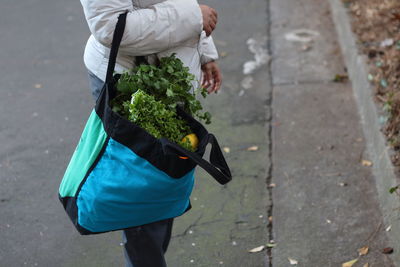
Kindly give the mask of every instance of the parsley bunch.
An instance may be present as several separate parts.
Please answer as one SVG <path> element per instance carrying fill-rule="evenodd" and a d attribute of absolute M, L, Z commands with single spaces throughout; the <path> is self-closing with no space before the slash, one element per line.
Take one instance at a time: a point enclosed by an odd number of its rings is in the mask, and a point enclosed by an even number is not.
<path fill-rule="evenodd" d="M 181 145 L 189 150 L 193 150 L 188 140 L 182 141 L 182 138 L 191 132 L 185 121 L 179 118 L 176 113 L 176 107 L 178 106 L 188 113 L 202 120 L 208 125 L 211 121 L 211 116 L 209 112 L 202 113 L 202 107 L 201 102 L 195 98 L 199 93 L 205 98 L 207 94 L 206 89 L 200 88 L 194 91 L 192 84 L 196 77 L 189 72 L 189 68 L 184 66 L 181 60 L 173 56 L 161 58 L 158 65 L 149 65 L 143 64 L 136 67 L 129 72 L 124 72 L 120 77 L 116 85 L 117 91 L 117 95 L 111 100 L 111 104 L 113 111 L 134 122 L 138 125 L 157 138 L 163 137 Z"/>
<path fill-rule="evenodd" d="M 143 64 L 136 67 L 130 72 L 124 72 L 119 79 L 117 85 L 118 95 L 111 103 L 114 107 L 114 111 L 118 112 L 122 111 L 123 102 L 128 101 L 133 93 L 140 89 L 148 94 L 153 95 L 155 99 L 167 105 L 169 109 L 174 110 L 178 104 L 184 111 L 201 120 L 204 120 L 206 124 L 211 124 L 211 114 L 208 112 L 201 113 L 202 107 L 201 102 L 195 98 L 200 93 L 205 99 L 207 92 L 204 88 L 200 88 L 193 90 L 192 82 L 195 81 L 195 76 L 189 72 L 189 68 L 184 66 L 181 60 L 173 56 L 161 58 L 158 65 L 149 65 Z M 129 114 L 120 114 L 124 116 Z"/>
<path fill-rule="evenodd" d="M 174 111 L 167 109 L 167 106 L 160 101 L 155 100 L 154 96 L 150 95 L 139 89 L 133 94 L 130 102 L 127 106 L 129 110 L 129 120 L 134 122 L 156 138 L 165 137 L 174 142 L 179 144 L 189 150 L 193 150 L 191 144 L 186 139 L 182 142 L 182 138 L 192 132 L 184 120 L 179 119 Z"/>

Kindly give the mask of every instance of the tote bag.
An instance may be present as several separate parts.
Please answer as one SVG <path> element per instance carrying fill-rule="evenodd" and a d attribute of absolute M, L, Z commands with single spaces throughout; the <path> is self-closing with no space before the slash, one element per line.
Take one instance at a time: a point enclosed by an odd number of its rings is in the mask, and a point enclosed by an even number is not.
<path fill-rule="evenodd" d="M 157 139 L 138 126 L 113 112 L 109 104 L 116 94 L 115 84 L 118 79 L 119 75 L 113 75 L 118 49 L 123 35 L 127 13 L 119 15 L 113 38 L 108 65 L 106 80 L 98 100 L 86 124 L 78 144 L 66 170 L 59 189 L 59 198 L 64 208 L 78 231 L 83 235 L 100 233 L 129 228 L 179 216 L 186 212 L 190 207 L 190 196 L 194 183 L 194 172 L 197 165 L 204 169 L 221 184 L 225 184 L 231 180 L 231 173 L 215 137 L 205 129 L 203 125 L 182 110 L 177 110 L 179 116 L 186 121 L 199 140 L 198 149 L 193 153 L 166 139 Z M 211 146 L 209 162 L 202 158 L 209 143 Z"/>

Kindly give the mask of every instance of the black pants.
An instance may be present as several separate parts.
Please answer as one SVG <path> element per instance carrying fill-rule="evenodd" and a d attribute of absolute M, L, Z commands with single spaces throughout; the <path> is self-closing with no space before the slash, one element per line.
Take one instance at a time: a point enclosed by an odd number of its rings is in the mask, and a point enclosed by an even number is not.
<path fill-rule="evenodd" d="M 137 227 L 124 230 L 124 243 L 126 263 L 126 267 L 167 267 L 164 257 L 164 253 L 166 252 L 171 236 L 173 222 L 173 218 Z"/>
<path fill-rule="evenodd" d="M 173 218 L 133 228 L 127 229 L 123 231 L 124 247 L 126 262 L 126 267 L 166 267 L 166 263 L 164 257 L 164 253 L 166 252 L 171 236 L 173 222 Z M 97 100 L 103 86 L 104 82 L 91 72 L 89 72 L 89 82 L 94 100 Z"/>

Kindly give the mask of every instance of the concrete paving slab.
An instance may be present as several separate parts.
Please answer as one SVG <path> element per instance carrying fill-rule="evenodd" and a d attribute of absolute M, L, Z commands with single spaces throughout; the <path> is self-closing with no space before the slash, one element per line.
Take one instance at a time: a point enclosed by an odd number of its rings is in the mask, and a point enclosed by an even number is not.
<path fill-rule="evenodd" d="M 366 147 L 350 85 L 334 84 L 279 86 L 274 88 L 273 153 L 273 182 L 277 185 L 273 192 L 274 216 L 274 237 L 277 245 L 273 250 L 273 266 L 289 266 L 288 258 L 299 260 L 298 266 L 339 266 L 343 263 L 358 257 L 357 249 L 367 245 L 370 249 L 369 255 L 360 257 L 358 266 L 368 263 L 372 266 L 394 266 L 389 257 L 381 253 L 382 248 L 389 246 L 385 230 L 387 226 L 383 222 L 377 198 L 377 193 L 370 167 L 363 166 L 360 161 L 368 159 L 365 151 Z"/>
<path fill-rule="evenodd" d="M 297 260 L 299 266 L 339 266 L 343 263 L 358 258 L 357 249 L 368 245 L 370 249 L 369 254 L 360 258 L 356 266 L 362 266 L 367 262 L 373 266 L 393 266 L 391 259 L 381 253 L 381 249 L 390 245 L 385 232 L 387 226 L 383 222 L 378 203 L 376 189 L 371 169 L 361 164 L 362 159 L 368 159 L 365 142 L 351 88 L 348 84 L 337 84 L 330 82 L 336 73 L 344 73 L 344 66 L 330 15 L 328 2 L 305 0 L 294 2 L 271 0 L 272 26 L 272 69 L 274 85 L 273 92 L 273 182 L 276 186 L 273 190 L 273 236 L 277 246 L 272 250 L 273 266 L 290 266 L 289 258 Z M 297 29 L 309 29 L 320 33 L 314 39 L 312 45 L 286 41 L 285 34 Z"/>
<path fill-rule="evenodd" d="M 375 89 L 368 79 L 369 69 L 367 62 L 367 56 L 361 53 L 357 45 L 357 38 L 352 31 L 350 16 L 347 9 L 341 1 L 329 0 L 332 10 L 332 15 L 334 19 L 339 41 L 346 65 L 348 68 L 358 109 L 362 120 L 362 124 L 367 142 L 369 154 L 373 163 L 373 169 L 381 207 L 385 222 L 392 226 L 389 237 L 392 242 L 394 250 L 392 257 L 395 263 L 400 263 L 400 243 L 397 241 L 400 239 L 399 206 L 399 199 L 397 195 L 388 193 L 389 189 L 396 186 L 400 183 L 400 178 L 393 165 L 391 159 L 393 155 L 393 151 L 391 147 L 387 145 L 386 136 L 381 132 L 382 127 L 381 118 L 383 111 L 375 101 Z"/>
<path fill-rule="evenodd" d="M 272 67 L 273 79 L 275 84 L 299 83 L 306 82 L 310 83 L 331 81 L 334 78 L 335 74 L 344 73 L 343 65 L 339 63 L 336 59 L 341 57 L 339 47 L 336 41 L 336 36 L 332 22 L 329 5 L 327 1 L 313 0 L 300 0 L 296 1 L 288 0 L 271 0 L 271 30 L 272 52 L 274 63 Z M 310 30 L 319 34 L 315 36 L 308 34 L 299 34 L 304 37 L 310 37 L 314 40 L 310 43 L 304 42 L 287 41 L 286 35 L 294 31 L 303 29 Z"/>

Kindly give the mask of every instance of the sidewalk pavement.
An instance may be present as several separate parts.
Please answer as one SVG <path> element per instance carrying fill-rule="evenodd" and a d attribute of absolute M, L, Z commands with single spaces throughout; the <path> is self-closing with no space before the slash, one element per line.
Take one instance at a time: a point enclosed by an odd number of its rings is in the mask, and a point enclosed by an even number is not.
<path fill-rule="evenodd" d="M 336 74 L 346 74 L 330 12 L 329 3 L 324 1 L 310 0 L 271 0 L 272 24 L 271 36 L 273 57 L 272 67 L 273 77 L 273 153 L 273 182 L 277 185 L 273 192 L 273 226 L 274 240 L 277 245 L 273 250 L 273 266 L 289 266 L 290 259 L 298 261 L 298 266 L 341 266 L 346 262 L 357 259 L 356 266 L 393 266 L 391 259 L 381 251 L 386 247 L 390 247 L 385 230 L 388 226 L 383 223 L 378 201 L 377 192 L 369 163 L 370 157 L 366 152 L 366 145 L 352 89 L 349 83 L 332 83 Z M 315 40 L 311 43 L 287 41 L 293 39 L 287 34 L 299 29 L 305 29 L 314 31 L 305 36 Z M 369 247 L 369 254 L 359 257 L 358 248 Z"/>
<path fill-rule="evenodd" d="M 391 259 L 379 251 L 384 247 L 389 246 L 376 197 L 376 191 L 370 168 L 359 163 L 369 157 L 364 152 L 365 144 L 351 89 L 348 84 L 335 84 L 330 81 L 336 73 L 343 73 L 344 68 L 327 4 L 317 0 L 223 1 L 212 0 L 203 2 L 218 9 L 220 22 L 214 36 L 222 58 L 220 64 L 224 74 L 224 85 L 221 93 L 208 98 L 205 104 L 214 115 L 213 124 L 208 128 L 217 136 L 232 169 L 234 180 L 222 188 L 200 169 L 192 199 L 193 208 L 190 212 L 176 219 L 173 236 L 167 255 L 169 266 L 249 266 L 291 266 L 288 258 L 298 262 L 297 266 L 340 266 L 344 262 L 357 258 L 357 249 L 369 245 L 370 253 L 360 258 L 359 263 L 369 262 L 371 266 L 392 266 Z M 123 266 L 120 232 L 84 237 L 77 234 L 57 199 L 57 191 L 62 175 L 93 105 L 82 60 L 83 49 L 88 33 L 79 2 L 56 2 L 47 0 L 23 2 L 7 0 L 0 11 L 3 42 L 0 52 L 0 64 L 3 74 L 0 80 L 0 184 L 0 266 Z M 301 27 L 319 32 L 311 45 L 288 41 L 286 34 Z M 247 251 L 268 244 L 269 248 L 256 253 Z"/>

